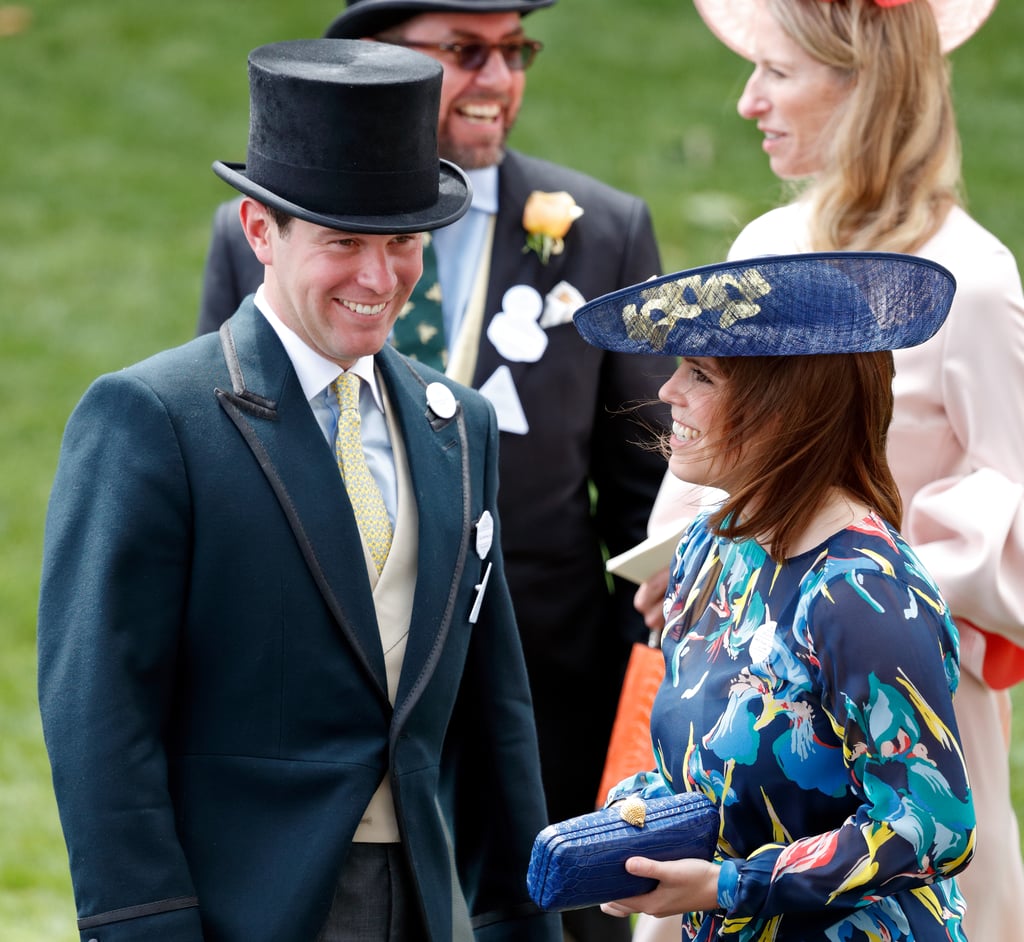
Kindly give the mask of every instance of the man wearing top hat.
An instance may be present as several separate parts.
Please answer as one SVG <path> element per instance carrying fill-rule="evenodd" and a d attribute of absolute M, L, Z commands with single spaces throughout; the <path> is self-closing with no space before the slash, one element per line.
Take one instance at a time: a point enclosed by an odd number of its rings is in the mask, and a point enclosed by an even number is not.
<path fill-rule="evenodd" d="M 39 619 L 39 693 L 44 729 L 69 857 L 83 941 L 330 942 L 337 940 L 554 940 L 559 923 L 530 904 L 524 879 L 533 838 L 546 821 L 527 678 L 504 576 L 496 505 L 498 429 L 493 409 L 482 397 L 384 344 L 421 270 L 422 233 L 460 218 L 469 203 L 464 173 L 437 156 L 436 127 L 442 69 L 419 52 L 378 44 L 308 40 L 262 46 L 249 56 L 251 121 L 246 165 L 215 163 L 215 171 L 244 194 L 240 212 L 247 239 L 266 270 L 261 287 L 219 331 L 94 382 L 68 422 L 47 518 Z"/>
<path fill-rule="evenodd" d="M 328 37 L 373 38 L 410 46 L 437 59 L 444 69 L 439 127 L 439 154 L 467 170 L 473 186 L 473 206 L 461 221 L 434 234 L 438 274 L 423 285 L 441 295 L 443 330 L 416 322 L 428 299 L 415 297 L 392 339 L 399 349 L 423 360 L 418 341 L 423 334 L 445 338 L 446 373 L 493 399 L 501 429 L 499 502 L 507 573 L 532 683 L 549 817 L 556 820 L 593 810 L 629 640 L 647 640 L 647 632 L 632 605 L 633 588 L 617 578 L 610 596 L 601 552 L 619 553 L 646 538 L 646 521 L 665 469 L 658 453 L 636 443 L 652 440 L 640 423 L 667 426 L 667 415 L 656 394 L 671 372 L 663 359 L 596 350 L 582 342 L 570 320 L 579 303 L 660 274 L 660 261 L 649 213 L 643 201 L 576 171 L 506 147 L 506 139 L 523 102 L 527 68 L 539 51 L 525 30 L 554 0 L 352 0 L 326 30 Z M 213 331 L 262 280 L 262 269 L 243 235 L 236 200 L 217 208 L 205 274 L 198 330 Z M 528 250 L 523 211 L 533 192 L 567 193 L 576 206 L 562 209 L 562 225 L 571 220 L 559 253 Z M 622 923 L 608 918 L 608 930 L 621 939 Z M 577 930 L 578 938 L 597 939 L 593 931 Z M 638 413 L 622 407 L 644 402 Z"/>

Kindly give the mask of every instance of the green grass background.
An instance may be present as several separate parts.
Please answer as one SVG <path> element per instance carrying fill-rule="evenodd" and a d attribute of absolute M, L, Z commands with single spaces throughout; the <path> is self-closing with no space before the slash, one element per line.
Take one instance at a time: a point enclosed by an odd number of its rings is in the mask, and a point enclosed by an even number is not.
<path fill-rule="evenodd" d="M 39 0 L 22 5 L 28 26 L 0 39 L 0 628 L 0 934 L 6 942 L 68 942 L 77 938 L 66 860 L 42 746 L 35 696 L 34 624 L 44 510 L 65 419 L 91 378 L 191 337 L 212 208 L 232 192 L 209 169 L 212 159 L 244 159 L 247 122 L 246 54 L 262 42 L 319 35 L 342 0 L 304 0 L 295 3 L 182 0 L 169 4 L 134 0 Z M 747 66 L 712 39 L 687 0 L 562 0 L 527 20 L 529 31 L 548 45 L 529 76 L 528 102 L 512 140 L 519 148 L 571 164 L 646 197 L 652 208 L 667 270 L 719 260 L 741 224 L 777 202 L 781 188 L 768 169 L 756 130 L 734 113 Z M 1004 0 L 981 33 L 952 56 L 970 210 L 1021 258 L 1024 247 L 1020 154 L 1024 152 L 1023 4 Z M 1024 733 L 1017 733 L 1013 754 L 1017 807 L 1024 812 Z M 0 32 L 11 20 L 10 5 L 0 2 Z"/>

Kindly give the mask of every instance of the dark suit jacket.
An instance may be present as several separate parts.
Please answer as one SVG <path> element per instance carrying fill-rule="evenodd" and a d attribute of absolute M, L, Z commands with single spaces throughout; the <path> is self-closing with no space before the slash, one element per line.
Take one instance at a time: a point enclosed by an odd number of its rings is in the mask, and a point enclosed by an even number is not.
<path fill-rule="evenodd" d="M 336 463 L 273 329 L 247 300 L 225 330 L 229 344 L 209 335 L 93 383 L 67 425 L 47 520 L 39 622 L 39 693 L 44 726 L 84 939 L 195 942 L 312 942 L 326 917 L 336 882 L 362 812 L 384 775 L 389 773 L 401 831 L 432 941 L 451 942 L 456 873 L 482 940 L 555 939 L 558 924 L 528 903 L 524 878 L 533 837 L 545 822 L 528 685 L 497 540 L 484 560 L 478 554 L 474 525 L 486 509 L 496 515 L 498 433 L 492 408 L 475 393 L 450 383 L 460 406 L 454 419 L 441 420 L 426 407 L 425 384 L 444 378 L 386 348 L 375 359 L 407 449 L 419 512 L 419 550 L 413 621 L 395 706 L 388 701 L 383 654 L 357 527 Z M 478 622 L 468 621 L 487 562 L 494 563 Z"/>
<path fill-rule="evenodd" d="M 539 362 L 506 362 L 482 331 L 474 387 L 482 385 L 500 364 L 510 368 L 529 426 L 528 435 L 501 433 L 499 506 L 502 513 L 506 568 L 532 684 L 549 814 L 555 820 L 592 810 L 629 642 L 647 639 L 642 621 L 631 605 L 635 587 L 616 579 L 610 593 L 603 567 L 603 553 L 617 554 L 644 539 L 650 509 L 665 470 L 664 458 L 649 448 L 652 438 L 643 425 L 667 427 L 667 410 L 651 402 L 674 368 L 673 359 L 609 353 L 587 345 L 570 322 L 547 330 L 548 348 Z M 588 300 L 660 273 L 660 262 L 648 209 L 643 202 L 581 173 L 512 151 L 508 153 L 499 171 L 499 209 L 493 245 L 485 320 L 499 312 L 504 291 L 516 284 L 530 284 L 545 296 L 564 279 Z M 206 271 L 198 330 L 213 330 L 262 279 L 262 270 L 241 233 L 236 200 L 217 209 Z M 564 252 L 543 265 L 534 253 L 524 253 L 523 207 L 531 191 L 568 191 L 585 211 L 566 235 Z"/>

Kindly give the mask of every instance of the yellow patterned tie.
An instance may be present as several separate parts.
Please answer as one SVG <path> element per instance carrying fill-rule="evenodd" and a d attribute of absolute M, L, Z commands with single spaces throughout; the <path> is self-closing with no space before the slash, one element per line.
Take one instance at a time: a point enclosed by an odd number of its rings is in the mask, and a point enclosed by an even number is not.
<path fill-rule="evenodd" d="M 336 459 L 347 489 L 357 522 L 363 534 L 379 574 L 383 567 L 391 545 L 392 527 L 380 490 L 367 464 L 362 445 L 359 405 L 360 377 L 353 373 L 345 372 L 332 384 L 340 409 L 335 445 Z"/>

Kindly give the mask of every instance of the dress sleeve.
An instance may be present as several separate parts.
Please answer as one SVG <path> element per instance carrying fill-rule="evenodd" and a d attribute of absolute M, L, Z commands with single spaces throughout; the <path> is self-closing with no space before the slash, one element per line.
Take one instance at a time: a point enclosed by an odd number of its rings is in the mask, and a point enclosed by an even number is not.
<path fill-rule="evenodd" d="M 970 861 L 974 844 L 974 815 L 950 692 L 957 679 L 956 654 L 942 614 L 942 600 L 890 577 L 884 560 L 878 572 L 851 571 L 830 580 L 794 625 L 793 631 L 806 634 L 814 668 L 810 684 L 832 726 L 841 739 L 853 804 L 849 816 L 832 829 L 757 848 L 745 859 L 727 859 L 722 866 L 718 898 L 729 920 L 801 913 L 833 922 L 879 898 L 904 890 L 918 889 L 961 870 Z"/>
<path fill-rule="evenodd" d="M 948 318 L 940 377 L 942 402 L 951 430 L 964 454 L 961 471 L 924 484 L 913 496 L 906 507 L 903 533 L 939 586 L 953 614 L 1024 647 L 1024 408 L 1024 296 L 1016 266 L 1007 250 L 996 242 L 984 271 L 959 274 L 954 313 Z"/>

